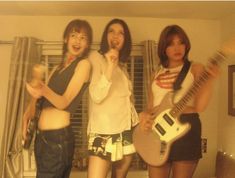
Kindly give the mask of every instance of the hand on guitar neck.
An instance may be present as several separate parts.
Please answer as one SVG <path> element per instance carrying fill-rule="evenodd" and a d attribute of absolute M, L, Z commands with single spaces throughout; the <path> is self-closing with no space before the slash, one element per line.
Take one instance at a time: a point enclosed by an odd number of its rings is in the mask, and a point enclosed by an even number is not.
<path fill-rule="evenodd" d="M 220 49 L 219 49 L 217 53 L 215 53 L 213 57 L 209 60 L 208 65 L 206 66 L 206 70 L 209 74 L 211 79 L 212 78 L 217 78 L 220 73 L 219 64 L 225 60 L 228 56 L 235 54 L 235 35 L 234 37 L 227 41 L 223 43 L 223 44 Z"/>

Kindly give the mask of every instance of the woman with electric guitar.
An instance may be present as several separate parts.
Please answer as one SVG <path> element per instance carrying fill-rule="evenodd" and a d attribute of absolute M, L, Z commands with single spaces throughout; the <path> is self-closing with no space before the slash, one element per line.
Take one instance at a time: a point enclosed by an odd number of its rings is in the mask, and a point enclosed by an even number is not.
<path fill-rule="evenodd" d="M 91 65 L 87 58 L 92 41 L 92 29 L 88 22 L 84 20 L 75 19 L 68 24 L 64 32 L 63 39 L 63 51 L 61 64 L 57 66 L 52 72 L 49 78 L 47 85 L 41 82 L 39 86 L 34 87 L 29 84 L 25 85 L 31 96 L 35 98 L 35 100 L 39 98 L 43 100 L 38 121 L 34 148 L 37 170 L 36 178 L 50 178 L 54 177 L 59 178 L 69 178 L 70 172 L 72 167 L 72 163 L 74 151 L 74 138 L 71 126 L 70 125 L 70 115 L 76 111 L 82 96 L 89 83 Z M 27 131 L 23 130 L 23 134 Z"/>
<path fill-rule="evenodd" d="M 190 42 L 188 37 L 184 30 L 179 25 L 169 25 L 161 33 L 158 45 L 158 55 L 160 59 L 160 66 L 158 71 L 154 74 L 150 89 L 147 110 L 140 114 L 140 124 L 135 128 L 133 136 L 133 141 L 137 151 L 148 164 L 149 178 L 168 178 L 171 171 L 174 178 L 191 178 L 198 164 L 199 160 L 202 156 L 201 149 L 201 123 L 198 113 L 206 109 L 211 96 L 213 86 L 213 82 L 219 72 L 218 64 L 221 60 L 225 59 L 226 51 L 222 49 L 216 53 L 207 67 L 197 63 L 189 62 L 188 58 L 188 54 L 190 50 Z"/>

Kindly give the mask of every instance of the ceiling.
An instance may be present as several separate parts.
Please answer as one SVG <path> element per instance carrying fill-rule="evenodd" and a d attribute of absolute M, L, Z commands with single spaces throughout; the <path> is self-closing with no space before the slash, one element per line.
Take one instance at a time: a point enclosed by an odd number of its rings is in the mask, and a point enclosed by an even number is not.
<path fill-rule="evenodd" d="M 4 2 L 0 1 L 0 15 L 13 15 L 36 16 L 101 16 L 124 17 L 141 17 L 164 18 L 183 18 L 206 19 L 213 19 L 218 20 L 231 14 L 235 14 L 235 1 L 68 1 L 6 1 Z"/>

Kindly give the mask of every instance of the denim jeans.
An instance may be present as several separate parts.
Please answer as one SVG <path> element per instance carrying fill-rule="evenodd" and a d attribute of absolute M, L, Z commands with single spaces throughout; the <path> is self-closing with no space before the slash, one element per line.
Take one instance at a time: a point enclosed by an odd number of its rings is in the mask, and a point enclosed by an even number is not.
<path fill-rule="evenodd" d="M 55 130 L 50 130 L 42 131 L 38 130 L 36 136 L 34 148 L 35 152 L 35 156 L 37 169 L 37 178 L 69 178 L 70 172 L 72 167 L 72 163 L 74 151 L 74 136 L 72 130 L 73 129 L 69 126 L 64 128 Z"/>

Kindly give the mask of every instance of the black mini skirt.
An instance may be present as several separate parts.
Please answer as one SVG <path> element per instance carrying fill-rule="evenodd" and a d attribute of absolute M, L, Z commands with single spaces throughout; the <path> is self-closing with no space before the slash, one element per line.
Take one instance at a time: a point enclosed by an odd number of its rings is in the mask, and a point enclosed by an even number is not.
<path fill-rule="evenodd" d="M 177 140 L 172 144 L 168 160 L 170 162 L 175 161 L 179 161 L 188 160 L 186 161 L 193 160 L 197 160 L 201 158 L 202 158 L 201 141 L 201 122 L 198 113 L 191 113 L 187 114 L 182 114 L 180 117 L 180 119 L 181 123 L 185 123 L 187 122 L 191 124 L 191 128 L 188 133 L 179 139 Z"/>

